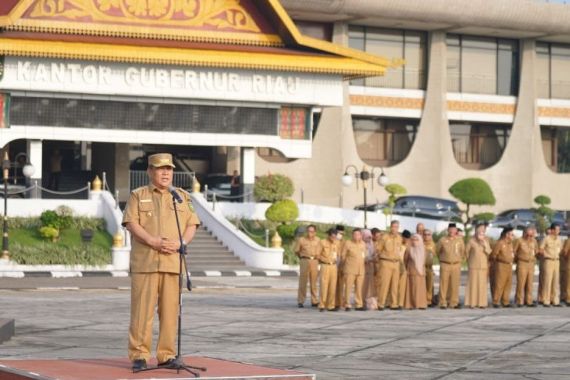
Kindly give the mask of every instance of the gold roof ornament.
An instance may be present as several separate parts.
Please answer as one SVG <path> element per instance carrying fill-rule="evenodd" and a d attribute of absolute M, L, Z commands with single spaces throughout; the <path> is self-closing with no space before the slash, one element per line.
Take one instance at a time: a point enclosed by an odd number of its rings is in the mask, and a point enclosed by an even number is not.
<path fill-rule="evenodd" d="M 403 64 L 357 50 L 302 35 L 278 0 L 36 0 L 10 0 L 18 3 L 5 15 L 0 14 L 0 28 L 5 29 L 0 38 L 0 55 L 153 64 L 315 73 L 341 75 L 346 79 L 383 75 L 386 69 Z"/>

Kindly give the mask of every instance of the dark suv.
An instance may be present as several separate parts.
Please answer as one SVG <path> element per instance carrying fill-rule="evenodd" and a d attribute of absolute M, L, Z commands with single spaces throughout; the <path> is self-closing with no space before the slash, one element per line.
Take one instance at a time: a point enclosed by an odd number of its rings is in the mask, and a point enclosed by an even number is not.
<path fill-rule="evenodd" d="M 423 196 L 402 196 L 396 200 L 393 211 L 393 215 L 401 215 L 442 220 L 452 220 L 459 221 L 461 216 L 457 202 L 446 199 Z M 367 205 L 367 211 L 373 211 L 382 212 L 387 206 L 387 202 L 382 203 L 376 203 L 371 205 Z M 364 206 L 361 205 L 354 208 L 358 210 L 364 210 Z"/>
<path fill-rule="evenodd" d="M 496 218 L 491 221 L 490 226 L 499 228 L 510 227 L 517 229 L 523 229 L 527 226 L 536 224 L 536 215 L 534 209 L 513 209 L 502 212 L 496 216 Z M 556 211 L 552 219 L 546 223 L 548 224 L 553 222 L 559 224 L 563 233 L 568 234 L 569 226 L 562 211 Z"/>

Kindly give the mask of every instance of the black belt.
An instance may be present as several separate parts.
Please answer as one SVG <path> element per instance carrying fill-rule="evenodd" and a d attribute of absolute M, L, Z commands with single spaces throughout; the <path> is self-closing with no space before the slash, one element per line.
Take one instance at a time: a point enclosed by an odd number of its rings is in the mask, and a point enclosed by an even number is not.
<path fill-rule="evenodd" d="M 461 262 L 454 262 L 440 261 L 440 263 L 451 265 L 461 264 L 459 263 Z"/>
<path fill-rule="evenodd" d="M 313 260 L 316 258 L 312 257 L 301 257 L 301 259 L 309 260 Z"/>
<path fill-rule="evenodd" d="M 328 263 L 320 261 L 319 262 L 320 264 L 325 265 L 336 265 L 336 263 Z"/>

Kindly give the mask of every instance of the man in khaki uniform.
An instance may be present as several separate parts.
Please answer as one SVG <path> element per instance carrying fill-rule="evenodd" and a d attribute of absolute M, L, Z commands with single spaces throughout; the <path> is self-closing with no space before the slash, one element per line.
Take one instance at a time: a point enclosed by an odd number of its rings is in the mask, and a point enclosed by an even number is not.
<path fill-rule="evenodd" d="M 325 308 L 329 311 L 336 311 L 335 306 L 335 302 L 337 274 L 337 261 L 340 254 L 340 243 L 336 236 L 338 232 L 334 229 L 330 229 L 327 233 L 327 239 L 321 241 L 321 249 L 318 258 L 320 265 L 320 296 L 319 311 L 324 312 Z"/>
<path fill-rule="evenodd" d="M 495 246 L 490 256 L 491 256 L 496 265 L 495 270 L 495 285 L 493 295 L 493 307 L 497 308 L 501 306 L 510 307 L 510 294 L 512 286 L 512 267 L 514 259 L 513 242 L 513 229 L 509 227 L 503 229 L 500 239 Z"/>
<path fill-rule="evenodd" d="M 298 293 L 298 307 L 302 308 L 306 299 L 307 287 L 307 281 L 310 285 L 311 303 L 312 307 L 317 307 L 319 303 L 317 291 L 318 265 L 318 257 L 321 247 L 321 241 L 316 235 L 316 225 L 309 225 L 307 228 L 307 236 L 298 239 L 294 247 L 294 252 L 300 259 L 300 269 Z"/>
<path fill-rule="evenodd" d="M 558 287 L 559 283 L 559 272 L 560 268 L 559 263 L 559 257 L 562 247 L 562 243 L 559 237 L 560 230 L 560 226 L 554 223 L 550 226 L 551 231 L 550 235 L 546 236 L 542 242 L 541 242 L 539 251 L 544 260 L 543 263 L 543 269 L 544 273 L 543 277 L 542 296 L 543 306 L 548 307 L 552 304 L 554 306 L 560 306 L 559 299 L 559 291 Z"/>
<path fill-rule="evenodd" d="M 362 231 L 357 228 L 352 231 L 352 239 L 345 242 L 340 256 L 344 275 L 345 285 L 345 311 L 351 311 L 351 293 L 354 288 L 355 309 L 360 311 L 365 310 L 362 298 L 362 289 L 364 281 L 365 271 L 365 258 L 367 253 L 367 249 L 366 245 L 362 239 Z"/>
<path fill-rule="evenodd" d="M 561 273 L 563 268 L 565 275 L 563 281 L 561 281 L 561 300 L 568 306 L 570 306 L 570 245 L 570 237 L 565 242 L 561 255 L 563 262 L 561 259 Z"/>
<path fill-rule="evenodd" d="M 433 297 L 434 279 L 433 262 L 436 252 L 436 245 L 433 239 L 432 231 L 427 229 L 423 233 L 424 246 L 426 255 L 425 260 L 426 286 L 427 302 L 428 307 L 432 305 Z"/>
<path fill-rule="evenodd" d="M 382 238 L 376 246 L 376 253 L 378 261 L 377 280 L 378 309 L 383 310 L 386 305 L 388 294 L 390 291 L 390 309 L 398 309 L 398 287 L 400 272 L 400 255 L 403 244 L 403 240 L 399 233 L 399 227 L 400 225 L 398 221 L 392 221 L 390 225 L 390 233 L 384 234 Z"/>
<path fill-rule="evenodd" d="M 440 262 L 440 280 L 439 303 L 440 308 L 444 309 L 448 307 L 459 308 L 459 293 L 461 269 L 461 264 L 465 257 L 465 245 L 463 239 L 458 236 L 458 231 L 455 223 L 450 223 L 448 227 L 448 236 L 441 238 L 438 243 L 436 249 L 436 253 Z"/>
<path fill-rule="evenodd" d="M 128 353 L 135 372 L 144 369 L 151 355 L 152 329 L 155 309 L 158 304 L 158 313 L 160 321 L 156 356 L 160 366 L 168 367 L 176 357 L 175 343 L 179 305 L 179 281 L 180 265 L 178 252 L 180 245 L 174 210 L 177 209 L 183 238 L 183 244 L 187 244 L 191 241 L 200 222 L 193 210 L 189 197 L 185 192 L 177 191 L 184 202 L 173 205 L 172 196 L 168 189 L 172 184 L 174 166 L 170 154 L 161 153 L 149 156 L 147 173 L 150 179 L 150 185 L 133 190 L 128 201 L 122 223 L 132 235 L 132 247 L 130 259 L 131 285 L 131 318 L 130 323 Z"/>
<path fill-rule="evenodd" d="M 533 300 L 533 291 L 534 271 L 536 259 L 536 255 L 538 252 L 538 244 L 535 237 L 536 235 L 536 228 L 532 227 L 527 227 L 524 232 L 522 238 L 516 240 L 514 244 L 514 256 L 516 264 L 517 283 L 515 300 L 516 304 L 520 307 L 524 305 L 533 307 L 536 306 Z"/>

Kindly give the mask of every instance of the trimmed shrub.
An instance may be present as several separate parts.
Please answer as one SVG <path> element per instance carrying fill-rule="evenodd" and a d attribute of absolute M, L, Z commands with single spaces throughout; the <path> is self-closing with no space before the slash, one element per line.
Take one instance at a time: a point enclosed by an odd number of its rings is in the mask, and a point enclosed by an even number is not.
<path fill-rule="evenodd" d="M 268 220 L 274 222 L 284 224 L 292 222 L 298 218 L 299 214 L 299 210 L 296 204 L 293 200 L 289 199 L 285 199 L 276 202 L 269 207 L 266 212 L 265 215 Z"/>
<path fill-rule="evenodd" d="M 59 230 L 51 226 L 44 226 L 39 229 L 40 236 L 45 239 L 48 239 L 52 241 L 56 241 L 59 237 Z"/>
<path fill-rule="evenodd" d="M 292 196 L 294 191 L 293 181 L 289 177 L 279 174 L 268 174 L 270 175 L 261 176 L 256 179 L 254 187 L 254 196 L 256 201 L 273 202 L 283 200 Z"/>
<path fill-rule="evenodd" d="M 296 232 L 299 225 L 298 223 L 293 223 L 289 224 L 283 224 L 278 226 L 277 229 L 278 234 L 280 235 L 283 240 L 289 240 L 289 239 L 293 240 L 295 237 Z"/>

